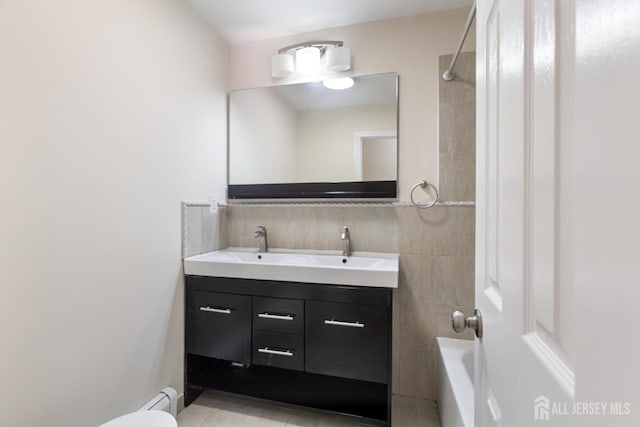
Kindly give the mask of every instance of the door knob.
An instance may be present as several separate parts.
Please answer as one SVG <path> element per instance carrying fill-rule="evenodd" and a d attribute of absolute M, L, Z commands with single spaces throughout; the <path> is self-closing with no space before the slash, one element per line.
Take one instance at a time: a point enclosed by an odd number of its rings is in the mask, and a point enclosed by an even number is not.
<path fill-rule="evenodd" d="M 473 316 L 465 316 L 464 312 L 457 310 L 453 311 L 451 318 L 453 330 L 458 333 L 463 332 L 467 328 L 474 329 L 476 337 L 481 338 L 482 336 L 482 316 L 479 310 L 475 308 Z"/>

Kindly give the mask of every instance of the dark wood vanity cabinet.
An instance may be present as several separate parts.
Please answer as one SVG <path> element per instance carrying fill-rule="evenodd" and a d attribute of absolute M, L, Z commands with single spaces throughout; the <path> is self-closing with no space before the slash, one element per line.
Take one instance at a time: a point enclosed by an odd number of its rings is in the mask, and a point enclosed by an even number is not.
<path fill-rule="evenodd" d="M 186 276 L 185 356 L 185 405 L 190 404 L 203 389 L 214 389 L 368 417 L 390 422 L 391 322 L 392 293 L 389 288 L 332 285 L 192 276 Z"/>

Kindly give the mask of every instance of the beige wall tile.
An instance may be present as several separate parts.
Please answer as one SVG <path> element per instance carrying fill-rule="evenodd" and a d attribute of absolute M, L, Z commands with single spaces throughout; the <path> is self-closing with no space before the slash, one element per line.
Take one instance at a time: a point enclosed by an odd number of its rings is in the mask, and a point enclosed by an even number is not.
<path fill-rule="evenodd" d="M 435 347 L 436 328 L 435 319 L 436 317 L 432 306 L 418 299 L 410 300 L 403 304 L 400 314 L 400 327 L 399 348 L 401 352 L 415 350 L 423 351 L 425 350 L 432 351 Z"/>
<path fill-rule="evenodd" d="M 229 246 L 228 241 L 229 240 L 228 235 L 229 230 L 228 229 L 228 209 L 223 207 L 224 208 L 219 208 L 219 239 L 218 244 L 219 248 L 225 248 Z"/>
<path fill-rule="evenodd" d="M 453 260 L 451 285 L 455 292 L 453 304 L 457 306 L 466 307 L 474 307 L 475 295 L 475 258 L 471 257 L 455 257 L 451 259 Z"/>
<path fill-rule="evenodd" d="M 440 101 L 439 108 L 439 185 L 441 199 L 447 201 L 475 201 L 475 134 L 476 130 L 475 121 L 476 106 L 475 99 L 475 52 L 465 52 L 460 55 L 455 71 L 456 77 L 454 81 L 448 83 L 441 80 L 439 84 L 441 93 L 446 94 L 446 102 Z M 450 61 L 451 55 L 440 56 L 440 68 L 447 67 L 442 64 Z"/>
<path fill-rule="evenodd" d="M 399 252 L 399 238 L 397 213 L 394 208 L 386 207 L 354 207 L 350 222 L 344 224 L 350 227 L 352 250 L 380 252 L 390 252 L 395 253 Z"/>
<path fill-rule="evenodd" d="M 438 129 L 439 135 L 439 153 L 442 154 L 451 152 L 453 148 L 454 126 L 453 104 L 448 103 L 443 105 L 442 102 L 439 106 L 439 125 Z"/>
<path fill-rule="evenodd" d="M 398 359 L 397 373 L 399 382 L 397 395 L 408 396 L 430 400 L 435 400 L 436 381 L 435 360 L 435 353 L 430 351 L 406 350 L 401 350 Z"/>
<path fill-rule="evenodd" d="M 348 226 L 352 232 L 352 242 L 355 250 L 366 250 L 367 244 L 385 246 L 389 236 L 381 234 L 377 235 L 368 231 L 371 226 L 366 221 L 361 224 L 363 233 L 357 232 L 358 226 L 354 219 L 354 207 L 308 207 L 272 206 L 266 207 L 244 206 L 230 206 L 228 219 L 229 227 L 229 246 L 252 247 L 258 247 L 253 234 L 258 224 L 267 227 L 269 244 L 273 248 L 335 250 L 341 250 L 342 246 L 340 235 L 343 226 Z M 357 247 L 358 243 L 365 243 L 361 249 Z M 394 222 L 390 221 L 391 227 Z"/>
<path fill-rule="evenodd" d="M 475 257 L 475 208 L 469 207 L 463 207 L 456 209 L 452 209 L 452 230 L 452 255 L 456 256 L 471 257 Z"/>
<path fill-rule="evenodd" d="M 400 359 L 400 355 L 401 349 L 397 346 L 393 346 L 392 349 L 392 394 L 399 394 L 400 378 L 399 373 Z"/>
<path fill-rule="evenodd" d="M 202 253 L 210 252 L 221 248 L 220 243 L 221 218 L 224 214 L 219 208 L 216 213 L 211 213 L 211 212 L 209 207 L 201 207 L 202 223 L 202 231 L 201 246 Z"/>
<path fill-rule="evenodd" d="M 454 200 L 463 201 L 475 201 L 475 161 L 476 159 L 475 152 L 466 152 L 464 153 L 453 153 L 454 177 L 453 196 Z"/>
<path fill-rule="evenodd" d="M 398 324 L 399 334 L 397 344 L 402 352 L 412 349 L 423 350 L 430 350 L 434 348 L 436 335 L 435 314 L 431 308 L 430 300 L 432 286 L 430 278 L 424 276 L 430 272 L 441 277 L 446 268 L 439 264 L 436 259 L 422 256 L 401 256 L 400 265 L 400 282 L 397 292 L 399 303 Z"/>
<path fill-rule="evenodd" d="M 248 227 L 257 225 L 253 217 L 258 209 L 258 208 L 253 209 L 233 206 L 227 206 L 227 213 L 228 246 L 235 247 L 248 246 L 249 241 L 247 237 L 253 237 L 253 235 L 248 235 Z"/>
<path fill-rule="evenodd" d="M 456 201 L 455 197 L 454 154 L 452 151 L 447 153 L 441 154 L 439 156 L 439 201 Z"/>
<path fill-rule="evenodd" d="M 305 230 L 300 230 L 300 232 L 309 233 L 317 233 L 314 237 L 314 244 L 308 248 L 315 249 L 342 250 L 342 243 L 340 236 L 344 225 L 350 228 L 353 249 L 357 250 L 358 241 L 364 237 L 364 232 L 360 233 L 353 227 L 357 227 L 354 218 L 354 207 L 341 206 L 339 207 L 313 208 L 309 208 L 309 213 L 311 220 L 310 227 Z"/>
<path fill-rule="evenodd" d="M 441 156 L 452 153 L 454 150 L 455 141 L 453 135 L 449 136 L 443 135 L 439 135 L 439 162 L 441 162 Z M 439 163 L 438 168 L 439 166 L 438 178 L 440 182 L 442 179 L 442 175 L 440 170 L 443 166 Z"/>
<path fill-rule="evenodd" d="M 452 99 L 452 103 L 463 103 L 475 101 L 475 82 L 476 78 L 475 71 L 475 52 L 463 52 L 459 57 L 455 69 L 456 77 L 452 85 L 453 94 Z"/>
<path fill-rule="evenodd" d="M 451 216 L 451 208 L 437 207 L 429 209 L 403 208 L 397 208 L 399 223 L 399 241 L 400 253 L 404 255 L 450 255 L 452 250 L 452 245 L 451 236 L 453 220 Z"/>
<path fill-rule="evenodd" d="M 439 414 L 438 407 L 435 401 L 422 401 L 418 403 L 418 427 L 441 427 L 441 422 Z"/>
<path fill-rule="evenodd" d="M 185 257 L 195 255 L 202 253 L 202 217 L 201 208 L 198 206 L 186 206 L 184 211 L 186 216 L 184 222 L 184 239 Z"/>
<path fill-rule="evenodd" d="M 453 137 L 453 146 L 451 150 L 458 153 L 475 151 L 476 147 L 475 140 L 475 135 L 476 129 L 475 118 L 476 108 L 475 103 L 467 102 L 468 103 L 454 104 L 451 107 L 451 115 L 450 122 L 440 121 L 441 127 L 447 126 L 451 126 L 450 130 L 446 132 L 445 136 Z"/>
<path fill-rule="evenodd" d="M 417 418 L 418 417 L 417 406 L 413 398 L 397 395 L 392 396 L 392 426 L 413 427 L 418 427 Z"/>
<path fill-rule="evenodd" d="M 396 427 L 440 427 L 441 425 L 437 405 L 435 401 L 414 398 L 402 396 L 393 396 L 392 401 L 392 426 Z"/>
<path fill-rule="evenodd" d="M 443 55 L 439 57 L 439 70 L 438 74 L 439 88 L 439 103 L 453 103 L 453 85 L 441 79 L 440 77 L 443 73 L 450 65 L 453 55 Z"/>
<path fill-rule="evenodd" d="M 444 303 L 453 304 L 455 300 L 455 290 L 453 286 L 452 279 L 453 257 L 443 256 L 401 255 L 400 265 L 401 281 L 399 291 L 401 312 L 410 300 L 419 300 L 424 304 L 429 304 Z"/>

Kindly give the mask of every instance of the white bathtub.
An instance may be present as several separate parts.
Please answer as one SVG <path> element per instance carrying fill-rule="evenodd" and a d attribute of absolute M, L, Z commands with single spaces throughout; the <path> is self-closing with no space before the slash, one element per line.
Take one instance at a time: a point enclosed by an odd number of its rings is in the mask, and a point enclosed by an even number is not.
<path fill-rule="evenodd" d="M 437 341 L 439 349 L 438 372 L 438 405 L 442 427 L 474 427 L 474 387 L 473 383 L 474 373 L 474 341 L 438 337 Z"/>

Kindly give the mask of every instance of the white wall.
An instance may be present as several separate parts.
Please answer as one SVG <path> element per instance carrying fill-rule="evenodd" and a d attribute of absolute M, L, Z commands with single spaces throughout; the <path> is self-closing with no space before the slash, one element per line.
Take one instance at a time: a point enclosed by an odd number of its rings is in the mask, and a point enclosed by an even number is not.
<path fill-rule="evenodd" d="M 362 107 L 348 107 L 334 110 L 324 109 L 300 111 L 298 115 L 297 176 L 300 182 L 347 181 L 360 180 L 356 178 L 355 157 L 355 132 L 364 131 L 395 131 L 397 126 L 397 111 L 395 106 L 366 106 Z"/>
<path fill-rule="evenodd" d="M 233 141 L 233 146 L 229 154 L 229 184 L 277 183 L 296 182 L 296 110 L 276 94 L 270 91 L 235 91 L 230 98 L 229 107 L 230 111 L 229 126 L 230 137 Z"/>
<path fill-rule="evenodd" d="M 227 48 L 180 0 L 56 0 L 1 0 L 0 5 L 0 314 L 0 424 L 7 426 L 93 426 L 128 411 L 135 410 L 168 384 L 182 391 L 183 315 L 180 202 L 184 199 L 205 199 L 209 193 L 223 194 L 225 179 L 225 104 Z"/>
<path fill-rule="evenodd" d="M 408 201 L 410 187 L 423 178 L 437 183 L 438 173 L 438 150 L 437 127 L 438 103 L 438 56 L 455 52 L 470 8 L 462 8 L 449 11 L 341 27 L 258 42 L 235 45 L 230 48 L 230 89 L 236 89 L 292 82 L 296 79 L 272 79 L 270 72 L 270 58 L 279 48 L 299 42 L 313 40 L 341 40 L 351 48 L 353 70 L 344 74 L 360 75 L 395 71 L 399 73 L 400 98 L 399 121 L 399 200 Z M 464 50 L 475 50 L 475 30 L 471 29 Z"/>
<path fill-rule="evenodd" d="M 396 177 L 397 171 L 397 138 L 368 137 L 361 139 L 362 165 L 362 172 L 363 180 L 367 181 L 384 180 L 392 180 Z"/>

